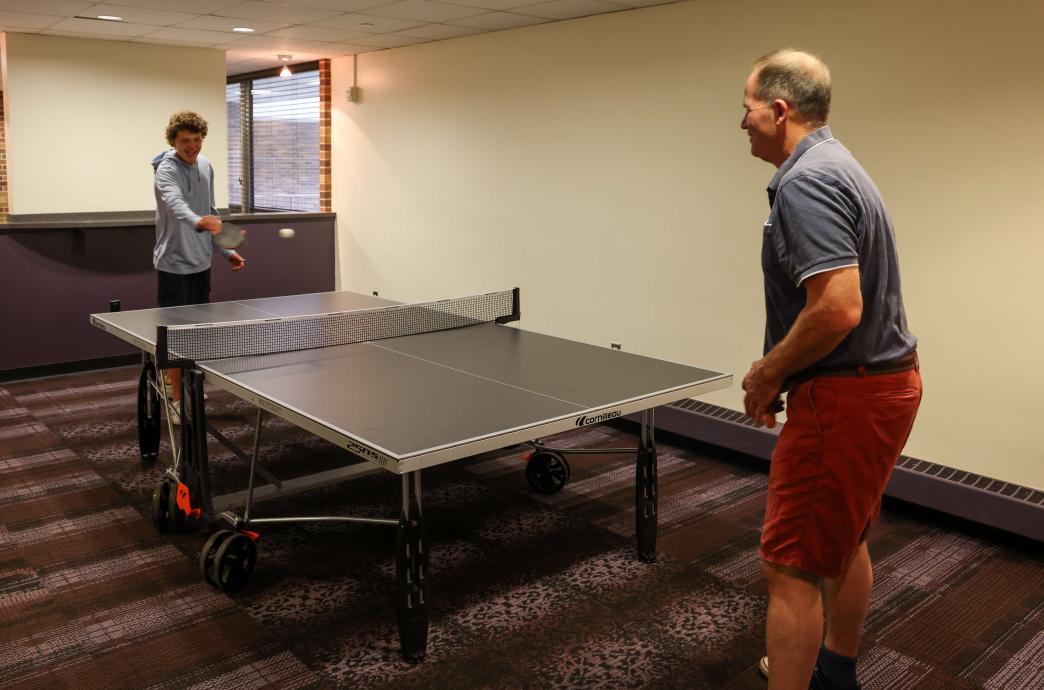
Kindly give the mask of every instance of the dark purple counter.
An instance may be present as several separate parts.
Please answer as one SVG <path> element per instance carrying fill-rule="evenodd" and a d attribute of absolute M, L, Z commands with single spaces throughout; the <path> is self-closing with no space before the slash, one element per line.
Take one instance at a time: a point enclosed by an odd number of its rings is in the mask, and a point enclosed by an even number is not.
<path fill-rule="evenodd" d="M 0 378 L 10 378 L 24 371 L 131 354 L 136 350 L 90 326 L 88 314 L 109 310 L 109 300 L 120 299 L 124 310 L 156 306 L 156 284 L 152 258 L 155 230 L 151 218 L 115 213 L 108 219 L 92 213 L 87 217 L 36 217 L 0 226 Z M 212 301 L 223 301 L 335 290 L 335 214 L 238 214 L 229 217 L 248 230 L 247 242 L 239 250 L 248 262 L 244 270 L 233 274 L 223 257 L 215 253 L 212 272 Z M 285 226 L 295 229 L 294 239 L 278 238 L 277 231 Z"/>

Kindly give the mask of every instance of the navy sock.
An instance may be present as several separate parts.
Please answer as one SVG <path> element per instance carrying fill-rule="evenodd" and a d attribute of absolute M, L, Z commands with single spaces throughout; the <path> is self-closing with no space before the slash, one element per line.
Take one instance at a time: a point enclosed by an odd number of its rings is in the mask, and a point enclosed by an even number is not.
<path fill-rule="evenodd" d="M 859 687 L 856 675 L 856 658 L 839 655 L 829 650 L 825 646 L 821 646 L 817 660 L 817 664 L 821 676 L 831 690 L 852 690 Z"/>

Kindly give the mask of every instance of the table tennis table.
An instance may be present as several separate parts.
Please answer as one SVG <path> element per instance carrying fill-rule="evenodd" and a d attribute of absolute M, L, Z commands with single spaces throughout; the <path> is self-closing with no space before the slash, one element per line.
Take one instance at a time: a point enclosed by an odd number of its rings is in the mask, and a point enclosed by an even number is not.
<path fill-rule="evenodd" d="M 656 558 L 657 468 L 653 410 L 657 406 L 730 386 L 731 375 L 527 331 L 508 324 L 521 318 L 519 289 L 510 290 L 417 304 L 400 304 L 379 297 L 344 291 L 131 311 L 92 313 L 90 323 L 142 350 L 137 407 L 139 448 L 144 463 L 157 459 L 164 418 L 171 438 L 173 461 L 153 493 L 152 520 L 161 531 L 177 530 L 189 523 L 228 525 L 213 532 L 202 548 L 199 565 L 206 581 L 228 591 L 244 585 L 256 565 L 256 528 L 271 523 L 338 521 L 394 526 L 397 530 L 396 605 L 401 652 L 408 661 L 424 660 L 429 622 L 428 543 L 420 478 L 424 468 L 525 442 L 534 446 L 525 471 L 534 488 L 553 493 L 568 480 L 567 452 L 634 453 L 636 460 L 636 531 L 639 559 L 652 562 Z M 254 503 L 340 482 L 382 469 L 401 475 L 401 506 L 397 518 L 337 516 L 252 517 Z M 363 461 L 289 480 L 276 477 L 258 461 L 263 418 L 274 414 L 347 450 Z M 257 406 L 252 452 L 248 454 L 207 424 L 203 380 Z M 638 413 L 642 416 L 637 449 L 552 449 L 539 440 L 545 436 Z M 213 496 L 207 450 L 208 433 L 251 466 L 246 490 Z M 168 403 L 162 370 L 180 368 L 182 395 L 176 410 Z M 169 420 L 180 416 L 180 433 Z"/>

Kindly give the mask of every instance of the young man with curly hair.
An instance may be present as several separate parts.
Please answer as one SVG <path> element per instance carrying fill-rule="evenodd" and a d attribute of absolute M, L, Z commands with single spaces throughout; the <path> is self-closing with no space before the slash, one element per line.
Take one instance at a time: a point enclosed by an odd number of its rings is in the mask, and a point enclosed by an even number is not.
<path fill-rule="evenodd" d="M 207 303 L 210 299 L 210 272 L 213 249 L 213 236 L 220 232 L 222 224 L 215 206 L 213 169 L 209 160 L 200 153 L 208 130 L 207 121 L 196 113 L 187 110 L 174 113 L 166 127 L 166 139 L 172 148 L 156 156 L 151 162 L 155 172 L 154 189 L 157 206 L 156 215 L 156 241 L 153 258 L 157 276 L 157 294 L 160 307 Z M 234 271 L 240 271 L 246 263 L 235 250 L 220 249 Z M 167 380 L 176 401 L 180 395 L 178 370 L 169 370 Z"/>

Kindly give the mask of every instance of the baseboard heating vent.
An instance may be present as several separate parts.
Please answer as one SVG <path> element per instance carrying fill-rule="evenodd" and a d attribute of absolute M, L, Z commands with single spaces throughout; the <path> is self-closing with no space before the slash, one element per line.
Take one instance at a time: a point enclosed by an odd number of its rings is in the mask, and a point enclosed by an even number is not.
<path fill-rule="evenodd" d="M 1044 542 L 1044 491 L 965 471 L 908 456 L 901 455 L 885 493 L 905 501 Z"/>
<path fill-rule="evenodd" d="M 886 495 L 920 506 L 1044 542 L 1044 491 L 1034 489 L 904 455 L 900 457 L 886 491 Z M 766 460 L 770 458 L 782 425 L 772 429 L 754 427 L 752 421 L 741 412 L 691 399 L 681 401 L 656 408 L 656 428 L 684 437 L 740 452 Z"/>
<path fill-rule="evenodd" d="M 692 399 L 687 399 L 657 408 L 655 415 L 656 427 L 682 436 L 768 460 L 774 447 L 780 428 L 755 428 L 751 420 L 744 413 Z"/>

